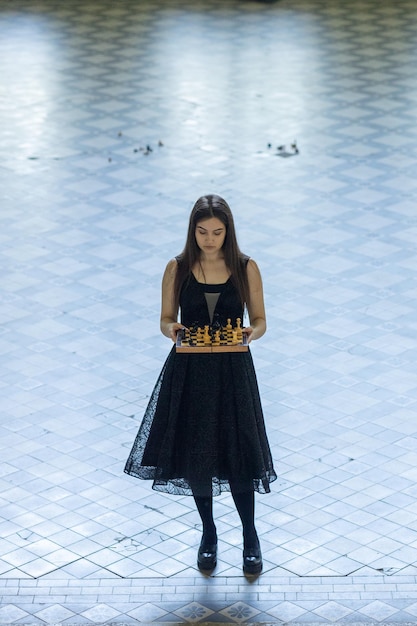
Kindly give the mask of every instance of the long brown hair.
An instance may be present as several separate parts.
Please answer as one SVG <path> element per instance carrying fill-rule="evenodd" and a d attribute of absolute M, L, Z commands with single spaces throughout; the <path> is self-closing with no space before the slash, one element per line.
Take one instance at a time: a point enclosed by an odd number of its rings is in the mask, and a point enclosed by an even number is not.
<path fill-rule="evenodd" d="M 178 264 L 174 287 L 175 301 L 176 307 L 178 307 L 181 290 L 184 284 L 190 277 L 192 269 L 199 260 L 201 252 L 196 241 L 195 232 L 198 222 L 214 217 L 218 218 L 225 226 L 226 232 L 223 249 L 225 264 L 231 274 L 231 280 L 238 291 L 242 304 L 247 304 L 249 296 L 249 290 L 246 266 L 249 258 L 240 251 L 237 240 L 232 212 L 227 202 L 220 196 L 213 194 L 200 197 L 195 203 L 190 216 L 187 237 L 184 249 L 177 258 Z"/>

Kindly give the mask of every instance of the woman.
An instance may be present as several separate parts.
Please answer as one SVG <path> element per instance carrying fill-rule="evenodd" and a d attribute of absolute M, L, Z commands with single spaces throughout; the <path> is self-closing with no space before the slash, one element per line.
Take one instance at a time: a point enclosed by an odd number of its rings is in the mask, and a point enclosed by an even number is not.
<path fill-rule="evenodd" d="M 196 562 L 201 570 L 211 571 L 217 563 L 217 536 L 212 507 L 213 496 L 230 490 L 243 526 L 243 569 L 246 574 L 258 574 L 262 569 L 262 556 L 254 518 L 254 491 L 265 493 L 270 492 L 269 483 L 276 479 L 266 433 L 254 366 L 250 352 L 193 353 L 177 353 L 174 346 L 167 359 L 156 384 L 124 471 L 138 478 L 153 480 L 153 489 L 170 493 L 193 496 L 202 521 L 203 533 Z M 226 201 L 215 194 L 198 198 L 191 212 L 186 243 L 182 253 L 168 263 L 162 280 L 161 332 L 175 342 L 178 331 L 195 326 L 215 328 L 225 327 L 228 319 L 243 320 L 245 307 L 251 324 L 243 329 L 249 343 L 265 334 L 266 324 L 261 276 L 256 263 L 239 250 L 231 211 Z"/>

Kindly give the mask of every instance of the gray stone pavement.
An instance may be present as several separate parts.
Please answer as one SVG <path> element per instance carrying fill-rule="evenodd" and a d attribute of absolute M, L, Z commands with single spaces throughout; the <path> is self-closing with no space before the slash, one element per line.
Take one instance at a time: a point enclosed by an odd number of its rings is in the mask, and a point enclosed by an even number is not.
<path fill-rule="evenodd" d="M 315 578 L 264 576 L 251 584 L 242 577 L 215 577 L 204 580 L 201 576 L 189 577 L 169 577 L 162 579 L 119 579 L 71 580 L 57 579 L 53 582 L 45 580 L 8 581 L 1 589 L 4 604 L 0 610 L 1 623 L 72 624 L 191 623 L 246 623 L 265 624 L 269 623 L 312 624 L 346 623 L 350 624 L 398 624 L 415 623 L 417 612 L 417 602 L 415 598 L 416 578 L 401 576 L 391 579 L 368 576 L 361 577 Z"/>
<path fill-rule="evenodd" d="M 0 245 L 0 624 L 197 623 L 415 623 L 417 614 L 417 341 L 416 236 L 417 214 L 416 38 L 417 6 L 412 0 L 284 0 L 260 3 L 249 0 L 119 1 L 4 0 L 0 2 Z M 189 212 L 197 196 L 213 192 L 225 196 L 234 211 L 241 248 L 256 259 L 263 273 L 269 332 L 252 347 L 278 479 L 271 494 L 257 497 L 257 516 L 265 563 L 263 575 L 247 581 L 241 572 L 241 530 L 229 494 L 216 498 L 215 511 L 220 538 L 218 566 L 210 578 L 198 573 L 195 563 L 201 530 L 192 501 L 152 492 L 150 485 L 122 474 L 124 463 L 170 344 L 159 332 L 160 280 L 166 262 L 182 249 Z"/>

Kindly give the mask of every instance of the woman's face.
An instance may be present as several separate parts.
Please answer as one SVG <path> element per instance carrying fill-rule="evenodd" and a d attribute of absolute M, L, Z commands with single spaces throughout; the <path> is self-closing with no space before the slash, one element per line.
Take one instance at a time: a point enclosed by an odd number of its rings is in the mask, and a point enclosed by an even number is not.
<path fill-rule="evenodd" d="M 216 217 L 212 217 L 207 219 L 199 221 L 196 226 L 195 233 L 196 242 L 201 251 L 206 255 L 211 256 L 216 256 L 222 248 L 226 237 L 226 227 L 220 219 Z"/>

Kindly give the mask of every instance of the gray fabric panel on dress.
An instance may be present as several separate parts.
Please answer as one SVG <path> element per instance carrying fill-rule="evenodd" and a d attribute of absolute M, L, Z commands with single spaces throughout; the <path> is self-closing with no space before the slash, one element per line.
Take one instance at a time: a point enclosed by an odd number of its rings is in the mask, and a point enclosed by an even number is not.
<path fill-rule="evenodd" d="M 214 313 L 220 294 L 221 293 L 211 293 L 205 292 L 205 296 L 207 303 L 208 310 L 209 312 L 210 324 L 212 324 L 213 320 Z"/>

